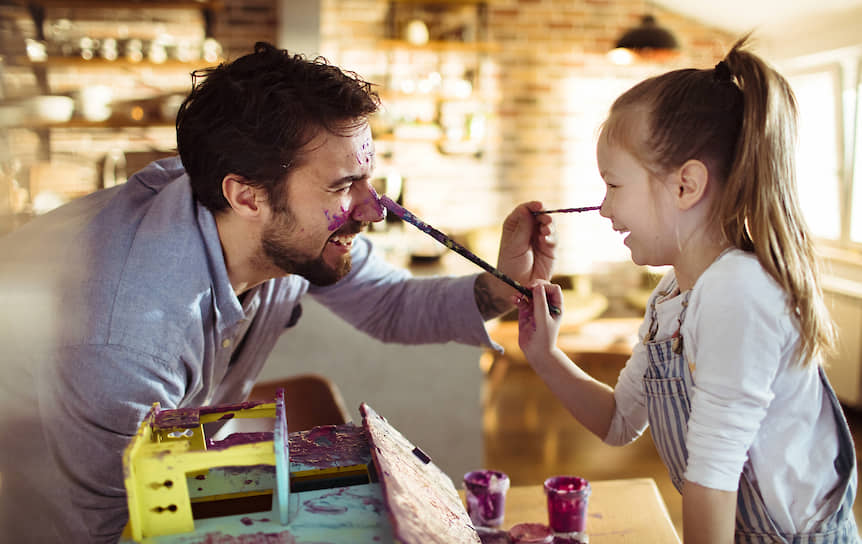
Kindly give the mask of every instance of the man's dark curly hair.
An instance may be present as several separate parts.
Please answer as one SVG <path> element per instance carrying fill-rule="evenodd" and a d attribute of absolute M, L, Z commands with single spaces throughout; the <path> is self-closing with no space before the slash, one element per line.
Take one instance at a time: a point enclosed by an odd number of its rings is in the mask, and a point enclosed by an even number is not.
<path fill-rule="evenodd" d="M 379 108 L 379 98 L 370 84 L 351 72 L 345 72 L 320 57 L 310 61 L 300 54 L 291 54 L 268 43 L 257 42 L 253 52 L 229 63 L 193 72 L 193 88 L 180 107 L 176 121 L 178 152 L 190 179 L 194 197 L 214 213 L 229 207 L 221 188 L 223 179 L 228 173 L 244 177 L 249 184 L 264 189 L 272 206 L 279 207 L 283 201 L 286 175 L 301 163 L 301 151 L 322 129 L 341 135 L 360 125 Z"/>

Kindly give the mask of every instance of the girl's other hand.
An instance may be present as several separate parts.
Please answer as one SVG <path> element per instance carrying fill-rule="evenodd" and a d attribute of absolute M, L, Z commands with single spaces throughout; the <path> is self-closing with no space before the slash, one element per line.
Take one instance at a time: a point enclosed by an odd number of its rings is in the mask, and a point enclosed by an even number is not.
<path fill-rule="evenodd" d="M 560 328 L 562 312 L 555 316 L 549 312 L 549 303 L 563 310 L 563 300 L 561 288 L 557 285 L 544 280 L 537 280 L 530 287 L 533 294 L 532 301 L 525 297 L 517 297 L 515 302 L 518 308 L 519 336 L 519 345 L 527 358 L 532 364 L 535 359 L 548 355 L 555 348 Z"/>

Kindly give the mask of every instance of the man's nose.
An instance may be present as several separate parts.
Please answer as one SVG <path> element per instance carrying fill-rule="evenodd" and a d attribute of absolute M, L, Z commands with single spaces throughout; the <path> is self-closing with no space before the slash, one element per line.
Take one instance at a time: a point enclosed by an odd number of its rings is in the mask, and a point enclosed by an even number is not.
<path fill-rule="evenodd" d="M 378 195 L 372 185 L 370 181 L 363 184 L 357 184 L 356 204 L 351 215 L 354 220 L 362 222 L 378 222 L 384 219 L 386 214 L 385 209 L 381 203 Z"/>

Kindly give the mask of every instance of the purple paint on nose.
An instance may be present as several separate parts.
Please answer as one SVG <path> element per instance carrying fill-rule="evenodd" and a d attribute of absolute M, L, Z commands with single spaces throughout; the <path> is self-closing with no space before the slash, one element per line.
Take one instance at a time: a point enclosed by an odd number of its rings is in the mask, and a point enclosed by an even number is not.
<path fill-rule="evenodd" d="M 387 208 L 383 204 L 380 197 L 377 193 L 373 186 L 369 185 L 370 190 L 377 215 L 381 216 L 381 220 L 385 219 L 387 212 Z"/>

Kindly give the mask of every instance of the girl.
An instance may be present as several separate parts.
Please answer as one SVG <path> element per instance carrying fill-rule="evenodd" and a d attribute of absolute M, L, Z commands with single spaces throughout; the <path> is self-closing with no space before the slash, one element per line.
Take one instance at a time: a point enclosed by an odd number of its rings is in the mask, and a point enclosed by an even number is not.
<path fill-rule="evenodd" d="M 798 206 L 794 176 L 795 100 L 786 80 L 745 48 L 745 37 L 711 70 L 676 70 L 639 83 L 616 100 L 601 131 L 597 147 L 598 166 L 607 188 L 601 212 L 625 238 L 635 264 L 673 266 L 651 295 L 638 342 L 614 389 L 588 376 L 555 347 L 561 319 L 548 313 L 548 301 L 562 307 L 560 288 L 544 281 L 533 286 L 533 302 L 519 300 L 519 343 L 532 366 L 578 420 L 607 443 L 619 446 L 635 440 L 649 424 L 657 449 L 683 499 L 684 542 L 794 543 L 860 542 L 852 511 L 856 485 L 855 454 L 847 423 L 822 368 L 822 357 L 834 344 L 834 330 L 823 301 L 811 237 Z"/>

